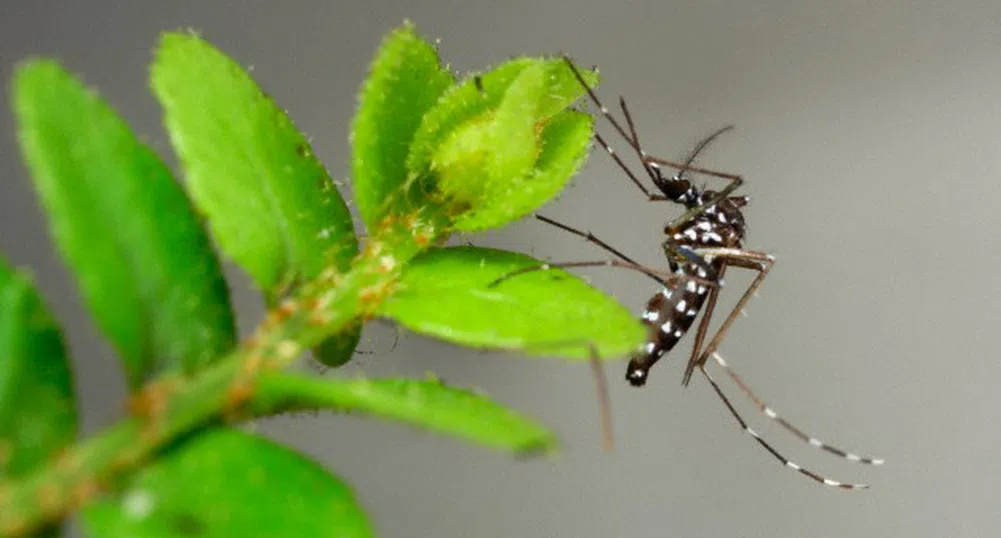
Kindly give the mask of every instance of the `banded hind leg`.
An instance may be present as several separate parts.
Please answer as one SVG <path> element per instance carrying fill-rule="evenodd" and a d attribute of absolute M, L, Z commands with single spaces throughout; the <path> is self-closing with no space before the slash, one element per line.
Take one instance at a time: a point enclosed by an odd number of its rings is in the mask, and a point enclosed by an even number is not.
<path fill-rule="evenodd" d="M 774 262 L 771 256 L 759 252 L 738 251 L 728 252 L 717 258 L 725 261 L 724 270 L 727 265 L 735 265 L 759 271 L 758 275 L 707 346 L 703 349 L 702 344 L 715 309 L 715 297 L 711 296 L 697 332 L 696 340 L 686 374 L 696 367 L 704 374 L 718 396 L 743 429 L 771 454 L 783 464 L 825 485 L 851 489 L 868 487 L 863 484 L 850 484 L 826 478 L 799 465 L 784 457 L 752 430 L 736 410 L 720 387 L 704 367 L 708 356 L 712 358 L 756 406 L 758 411 L 807 444 L 853 462 L 870 465 L 880 465 L 884 463 L 882 459 L 862 456 L 830 445 L 809 434 L 782 417 L 764 402 L 718 353 L 715 349 L 721 342 L 725 333 L 761 284 Z M 724 249 L 712 249 L 718 253 Z M 714 289 L 714 296 L 719 291 Z"/>
<path fill-rule="evenodd" d="M 653 193 L 645 186 L 622 159 L 614 148 L 600 134 L 595 133 L 594 138 L 612 158 L 620 168 L 649 201 L 671 201 L 687 205 L 698 194 L 693 186 L 681 176 L 688 170 L 700 170 L 691 166 L 700 153 L 722 134 L 732 129 L 734 126 L 726 126 L 717 130 L 697 143 L 693 150 L 688 154 L 683 164 L 673 166 L 679 170 L 673 178 L 667 179 L 661 173 L 660 164 L 674 164 L 650 156 L 642 147 L 633 119 L 624 98 L 620 96 L 619 103 L 622 114 L 626 121 L 628 132 L 603 103 L 594 91 L 586 82 L 574 63 L 568 56 L 564 55 L 564 60 L 581 86 L 606 120 L 634 151 L 649 179 L 663 194 Z M 719 173 L 710 174 L 719 177 Z"/>
<path fill-rule="evenodd" d="M 686 247 L 680 246 L 678 250 L 678 255 L 692 262 L 705 267 L 709 272 L 705 278 L 690 277 L 672 272 L 659 270 L 639 263 L 613 247 L 590 232 L 579 229 L 541 215 L 534 215 L 538 220 L 582 238 L 615 256 L 618 259 L 571 262 L 545 263 L 534 266 L 524 267 L 501 276 L 489 284 L 491 287 L 513 277 L 531 272 L 549 270 L 554 268 L 599 267 L 603 266 L 624 268 L 643 273 L 666 288 L 673 289 L 679 280 L 694 280 L 700 284 L 714 287 L 719 284 L 713 276 L 712 268 L 706 264 L 702 258 Z"/>
<path fill-rule="evenodd" d="M 864 489 L 870 487 L 866 484 L 860 483 L 848 483 L 830 479 L 799 465 L 785 457 L 766 441 L 754 430 L 748 425 L 730 401 L 716 381 L 702 365 L 699 369 L 709 382 L 717 395 L 743 430 L 784 466 L 788 467 L 824 485 L 845 489 Z"/>
<path fill-rule="evenodd" d="M 743 310 L 747 303 L 754 295 L 770 271 L 774 263 L 774 257 L 766 253 L 729 248 L 703 248 L 696 251 L 706 259 L 722 262 L 724 267 L 734 266 L 754 270 L 758 273 L 705 347 L 693 350 L 692 358 L 686 367 L 682 383 L 687 386 L 695 368 L 704 365 L 710 354 L 717 349 L 735 320 Z M 703 316 L 702 324 L 708 325 L 713 311 L 707 310 L 707 315 Z M 714 310 L 715 306 L 715 300 L 712 305 Z"/>

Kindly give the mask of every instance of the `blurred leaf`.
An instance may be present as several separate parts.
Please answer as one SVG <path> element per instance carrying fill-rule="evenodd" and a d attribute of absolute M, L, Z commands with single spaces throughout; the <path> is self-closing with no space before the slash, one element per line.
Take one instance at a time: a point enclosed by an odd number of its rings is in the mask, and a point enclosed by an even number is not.
<path fill-rule="evenodd" d="M 454 85 L 443 94 L 439 101 L 424 117 L 417 132 L 413 136 L 413 141 L 406 159 L 406 169 L 414 176 L 425 175 L 437 169 L 437 165 L 433 161 L 436 153 L 446 140 L 460 125 L 480 117 L 482 122 L 488 120 L 487 112 L 496 108 L 503 98 L 509 86 L 525 68 L 537 64 L 539 60 L 528 58 L 517 58 L 506 62 L 488 72 L 478 76 L 480 83 L 478 87 L 474 76 L 468 77 L 460 84 Z"/>
<path fill-rule="evenodd" d="M 331 179 L 314 154 L 307 139 L 237 63 L 196 35 L 169 33 L 163 35 L 152 70 L 152 86 L 165 111 L 165 124 L 186 171 L 189 188 L 196 205 L 209 217 L 209 224 L 223 251 L 246 270 L 272 301 L 299 282 L 313 278 L 328 266 L 344 268 L 358 251 L 350 214 Z"/>
<path fill-rule="evenodd" d="M 202 538 L 265 538 L 334 536 L 341 537 L 370 537 L 374 532 L 348 486 L 314 462 L 286 448 L 267 440 L 233 430 L 217 429 L 191 438 L 136 474 L 117 495 L 103 498 L 84 509 L 84 528 L 95 538 L 188 538 L 195 536 Z"/>
<path fill-rule="evenodd" d="M 50 222 L 55 241 L 76 276 L 86 305 L 124 360 L 133 388 L 156 367 L 193 369 L 210 361 L 233 346 L 235 329 L 227 289 L 216 258 L 206 236 L 182 191 L 158 157 L 140 143 L 119 117 L 95 95 L 54 62 L 41 60 L 22 65 L 14 81 L 14 102 L 22 148 Z"/>
<path fill-rule="evenodd" d="M 438 175 L 439 189 L 461 204 L 477 208 L 482 203 L 488 203 L 485 193 L 495 182 L 506 182 L 523 176 L 533 167 L 539 147 L 537 131 L 539 99 L 548 89 L 545 84 L 547 65 L 537 61 L 526 66 L 508 87 L 498 106 L 487 113 L 465 122 L 451 132 L 434 152 L 433 166 Z"/>
<path fill-rule="evenodd" d="M 405 161 L 413 138 L 423 117 L 446 89 L 454 83 L 453 77 L 446 69 L 442 68 L 435 48 L 417 35 L 412 25 L 407 24 L 386 37 L 376 55 L 359 98 L 359 107 L 352 126 L 354 191 L 359 211 L 370 230 L 389 210 L 409 207 L 411 193 L 406 192 L 407 171 Z"/>
<path fill-rule="evenodd" d="M 573 111 L 564 111 L 546 123 L 540 138 L 541 152 L 536 160 L 534 170 L 525 175 L 489 182 L 479 201 L 456 219 L 453 228 L 463 231 L 475 231 L 498 226 L 521 218 L 537 209 L 559 194 L 585 162 L 593 133 L 591 116 Z"/>
<path fill-rule="evenodd" d="M 553 450 L 556 445 L 556 438 L 542 426 L 514 411 L 479 394 L 465 390 L 446 386 L 436 380 L 384 379 L 319 379 L 290 374 L 270 373 L 262 377 L 254 403 L 258 412 L 267 414 L 283 411 L 305 409 L 328 409 L 353 413 L 357 412 L 406 423 L 440 433 L 450 435 L 493 448 L 519 453 L 531 453 Z"/>
<path fill-rule="evenodd" d="M 499 226 L 522 217 L 545 203 L 561 191 L 585 160 L 590 143 L 591 117 L 564 109 L 586 91 L 563 60 L 519 58 L 481 76 L 479 85 L 468 80 L 450 90 L 426 117 L 411 149 L 407 164 L 414 174 L 433 173 L 437 181 L 437 187 L 458 209 L 454 229 L 472 231 Z M 596 82 L 597 74 L 584 70 L 581 75 L 591 83 Z"/>
<path fill-rule="evenodd" d="M 563 270 L 537 271 L 515 276 L 492 287 L 487 286 L 498 278 L 520 268 L 539 265 L 539 261 L 517 253 L 472 247 L 454 247 L 430 250 L 411 261 L 404 270 L 400 283 L 400 290 L 382 304 L 380 314 L 393 319 L 414 331 L 466 346 L 517 350 L 536 355 L 561 356 L 580 359 L 588 358 L 592 345 L 603 358 L 620 358 L 636 350 L 644 341 L 646 333 L 638 319 L 616 301 Z"/>
<path fill-rule="evenodd" d="M 0 479 L 25 473 L 50 459 L 75 438 L 77 429 L 77 416 L 71 372 L 66 358 L 63 340 L 58 327 L 28 277 L 16 272 L 0 257 Z"/>

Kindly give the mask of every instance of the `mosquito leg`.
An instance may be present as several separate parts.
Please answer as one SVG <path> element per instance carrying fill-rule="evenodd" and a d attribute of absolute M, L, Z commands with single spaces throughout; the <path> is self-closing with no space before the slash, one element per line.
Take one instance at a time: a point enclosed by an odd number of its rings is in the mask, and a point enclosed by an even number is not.
<path fill-rule="evenodd" d="M 640 264 L 628 256 L 619 251 L 604 241 L 595 236 L 590 232 L 581 230 L 536 213 L 535 217 L 539 220 L 545 223 L 582 238 L 591 243 L 612 254 L 622 260 L 633 264 L 639 266 Z M 659 283 L 664 284 L 661 278 L 648 275 Z"/>
<path fill-rule="evenodd" d="M 636 152 L 640 159 L 646 174 L 653 183 L 657 185 L 659 174 L 654 173 L 648 163 L 643 160 L 644 152 L 639 148 L 638 143 L 632 138 L 604 105 L 593 90 L 586 82 L 574 63 L 569 57 L 564 55 L 565 61 L 580 84 L 584 88 L 592 102 L 598 107 L 602 115 Z M 667 197 L 650 191 L 637 177 L 616 152 L 597 132 L 594 136 L 596 140 L 626 174 L 630 179 L 643 193 L 650 201 L 667 201 Z"/>
<path fill-rule="evenodd" d="M 758 272 L 735 306 L 717 330 L 714 336 L 702 351 L 702 353 L 696 362 L 698 366 L 704 365 L 710 354 L 717 349 L 731 326 L 747 303 L 751 299 L 766 277 L 774 264 L 774 257 L 765 253 L 723 248 L 715 249 L 707 248 L 696 251 L 703 257 L 715 261 L 720 261 L 724 264 L 754 270 Z"/>
<path fill-rule="evenodd" d="M 702 346 L 710 324 L 717 303 L 719 292 L 719 287 L 713 287 L 710 292 L 702 319 L 697 329 L 691 355 L 686 367 L 682 382 L 682 386 L 688 386 L 695 367 L 698 363 L 698 359 L 701 355 Z M 726 266 L 723 266 L 717 275 L 721 280 L 726 270 Z"/>
<path fill-rule="evenodd" d="M 597 399 L 599 418 L 599 426 L 601 434 L 603 450 L 610 452 L 615 449 L 615 441 L 613 420 L 607 378 L 603 365 L 600 359 L 600 352 L 595 342 L 579 339 L 566 340 L 532 344 L 529 348 L 536 352 L 551 348 L 560 350 L 568 348 L 587 347 L 588 353 L 589 365 Z"/>
<path fill-rule="evenodd" d="M 685 261 L 699 266 L 705 274 L 704 278 L 715 280 L 718 287 L 722 287 L 723 283 L 722 279 L 717 270 L 702 257 L 689 247 L 681 244 L 668 237 L 661 244 L 665 256 L 669 260 L 673 260 L 679 262 Z"/>
<path fill-rule="evenodd" d="M 658 167 L 648 162 L 646 158 L 647 154 L 640 143 L 634 121 L 624 98 L 620 95 L 619 100 L 620 108 L 628 126 L 630 137 L 629 139 L 630 143 L 636 151 L 642 164 L 656 185 L 665 181 Z"/>
<path fill-rule="evenodd" d="M 553 269 L 559 269 L 585 267 L 616 267 L 628 269 L 643 273 L 657 280 L 661 285 L 671 289 L 680 280 L 691 280 L 709 286 L 715 285 L 714 281 L 659 270 L 633 263 L 611 259 L 613 260 L 551 263 L 546 263 L 524 267 L 504 274 L 488 284 L 488 287 L 494 287 L 505 281 L 517 276 L 538 271 L 547 271 Z"/>
<path fill-rule="evenodd" d="M 823 485 L 845 489 L 864 489 L 870 487 L 866 484 L 845 483 L 824 477 L 793 462 L 786 458 L 750 428 L 735 408 L 717 383 L 703 366 L 699 366 L 699 369 L 710 383 L 718 396 L 743 430 L 750 435 L 776 459 L 784 465 L 806 476 Z"/>
<path fill-rule="evenodd" d="M 589 344 L 589 362 L 594 383 L 596 396 L 598 400 L 599 414 L 599 423 L 601 431 L 603 449 L 607 452 L 612 452 L 615 448 L 615 441 L 614 430 L 608 386 L 607 377 L 605 370 L 599 359 L 598 352 L 593 344 Z"/>
<path fill-rule="evenodd" d="M 798 438 L 809 445 L 841 457 L 853 462 L 870 465 L 881 465 L 886 461 L 878 458 L 864 457 L 824 443 L 795 426 L 779 415 L 755 394 L 742 378 L 727 363 L 715 350 L 711 355 L 714 360 L 730 377 L 737 385 L 754 403 L 760 412 L 777 423 Z"/>

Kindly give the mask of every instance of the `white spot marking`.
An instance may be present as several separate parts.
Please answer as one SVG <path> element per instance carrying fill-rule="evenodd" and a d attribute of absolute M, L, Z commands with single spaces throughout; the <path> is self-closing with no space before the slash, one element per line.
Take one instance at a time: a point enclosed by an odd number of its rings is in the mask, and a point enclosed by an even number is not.
<path fill-rule="evenodd" d="M 677 304 L 676 309 L 679 313 L 684 311 L 687 307 L 687 302 L 684 300 L 682 300 Z"/>
<path fill-rule="evenodd" d="M 652 322 L 656 322 L 659 317 L 659 312 L 653 311 L 644 312 L 642 317 L 646 320 Z"/>
<path fill-rule="evenodd" d="M 842 483 L 837 481 L 825 478 L 824 477 L 823 482 L 824 484 L 830 486 L 834 486 L 838 487 L 842 485 Z"/>
<path fill-rule="evenodd" d="M 712 353 L 714 354 L 712 354 L 714 358 L 722 367 L 726 367 L 727 365 L 726 361 L 719 354 L 715 352 Z"/>
<path fill-rule="evenodd" d="M 749 427 L 745 427 L 745 430 L 751 435 L 756 438 L 760 438 L 758 434 L 753 429 Z"/>
<path fill-rule="evenodd" d="M 698 286 L 696 282 L 691 280 L 689 280 L 686 285 L 686 290 L 690 293 L 696 292 Z"/>
<path fill-rule="evenodd" d="M 808 444 L 815 447 L 822 447 L 823 443 L 818 439 L 812 437 L 808 439 Z"/>
<path fill-rule="evenodd" d="M 154 500 L 152 496 L 149 492 L 140 490 L 127 493 L 122 502 L 125 514 L 131 519 L 140 520 L 147 518 L 153 512 L 154 504 Z"/>
<path fill-rule="evenodd" d="M 697 310 L 693 308 L 694 309 L 691 309 L 686 312 L 686 316 L 690 317 L 694 317 L 697 313 Z"/>
<path fill-rule="evenodd" d="M 677 329 L 673 334 L 673 335 L 675 338 L 679 338 L 681 337 L 683 333 L 681 329 Z"/>
<path fill-rule="evenodd" d="M 668 321 L 661 325 L 660 329 L 663 333 L 668 334 L 670 333 L 672 329 L 672 325 L 670 321 Z"/>
<path fill-rule="evenodd" d="M 857 462 L 861 460 L 861 457 L 855 454 L 851 453 L 847 453 L 845 457 L 850 461 Z"/>
<path fill-rule="evenodd" d="M 801 470 L 801 467 L 797 464 L 791 461 L 787 461 L 785 465 L 797 471 Z"/>
<path fill-rule="evenodd" d="M 772 419 L 776 419 L 778 416 L 775 411 L 768 407 L 764 407 L 763 412 L 766 416 Z"/>
<path fill-rule="evenodd" d="M 651 354 L 655 351 L 656 347 L 656 345 L 654 342 L 650 342 L 646 344 L 646 352 L 647 354 Z"/>
<path fill-rule="evenodd" d="M 663 288 L 661 292 L 661 293 L 665 299 L 670 299 L 672 295 L 673 291 L 667 288 Z"/>
<path fill-rule="evenodd" d="M 885 460 L 883 459 L 873 459 L 872 461 L 872 465 L 883 465 L 885 462 Z"/>
<path fill-rule="evenodd" d="M 697 291 L 697 292 L 699 295 L 703 295 L 705 294 L 707 290 L 706 286 L 702 285 L 699 285 Z"/>
<path fill-rule="evenodd" d="M 697 239 L 697 235 L 695 230 L 690 228 L 683 233 L 684 236 L 694 241 L 695 240 Z"/>

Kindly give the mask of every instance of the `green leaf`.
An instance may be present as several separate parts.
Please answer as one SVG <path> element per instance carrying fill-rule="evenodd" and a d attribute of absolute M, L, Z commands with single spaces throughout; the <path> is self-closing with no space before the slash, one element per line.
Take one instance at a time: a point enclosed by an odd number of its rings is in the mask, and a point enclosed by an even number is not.
<path fill-rule="evenodd" d="M 382 304 L 380 314 L 393 319 L 414 331 L 466 346 L 517 350 L 536 355 L 556 355 L 579 359 L 588 358 L 593 348 L 602 358 L 620 358 L 636 350 L 646 338 L 644 326 L 627 310 L 611 298 L 568 273 L 557 269 L 524 273 L 490 286 L 496 279 L 520 268 L 540 265 L 539 261 L 517 253 L 472 247 L 455 247 L 430 250 L 411 261 L 404 269 L 399 290 Z"/>
<path fill-rule="evenodd" d="M 219 429 L 199 434 L 173 449 L 129 480 L 120 494 L 101 499 L 84 509 L 84 526 L 89 535 L 99 538 L 188 538 L 195 536 L 202 538 L 260 537 L 265 538 L 333 536 L 342 537 L 369 537 L 374 535 L 366 516 L 348 486 L 314 462 L 286 448 L 267 440 L 233 430 Z"/>
<path fill-rule="evenodd" d="M 58 327 L 28 277 L 17 273 L 0 257 L 0 480 L 25 473 L 52 458 L 75 438 L 77 429 L 77 415 L 70 368 L 66 359 L 63 340 Z"/>
<path fill-rule="evenodd" d="M 588 115 L 573 111 L 564 111 L 546 123 L 540 138 L 541 149 L 532 171 L 526 175 L 491 181 L 476 204 L 457 218 L 453 225 L 455 229 L 463 231 L 475 231 L 499 226 L 526 216 L 560 193 L 586 160 L 593 131 L 593 119 Z"/>
<path fill-rule="evenodd" d="M 404 164 L 413 138 L 424 115 L 448 87 L 454 84 L 454 77 L 441 65 L 435 48 L 417 35 L 412 25 L 407 24 L 386 37 L 376 55 L 359 98 L 359 108 L 352 126 L 353 170 L 356 204 L 369 230 L 388 212 L 401 213 L 411 206 L 414 193 L 407 190 L 407 170 Z"/>
<path fill-rule="evenodd" d="M 358 251 L 350 215 L 332 180 L 314 155 L 306 137 L 298 131 L 285 113 L 280 110 L 237 63 L 197 36 L 169 32 L 163 35 L 152 70 L 152 86 L 165 111 L 165 122 L 173 144 L 185 168 L 190 192 L 199 209 L 208 216 L 209 224 L 223 251 L 244 268 L 272 301 L 302 281 L 313 278 L 329 265 L 344 269 Z"/>
<path fill-rule="evenodd" d="M 536 65 L 540 61 L 532 58 L 517 58 L 502 64 L 489 72 L 479 75 L 480 85 L 475 84 L 476 76 L 467 77 L 462 83 L 451 87 L 444 93 L 439 101 L 424 117 L 417 132 L 413 136 L 413 140 L 406 158 L 406 168 L 413 176 L 422 176 L 432 172 L 441 167 L 434 163 L 435 154 L 444 143 L 462 124 L 476 119 L 489 120 L 487 112 L 496 108 L 504 97 L 508 88 L 523 70 L 532 65 Z"/>
<path fill-rule="evenodd" d="M 310 409 L 327 409 L 352 413 L 357 412 L 406 423 L 432 431 L 457 437 L 489 447 L 520 454 L 544 452 L 556 449 L 556 438 L 546 428 L 516 412 L 477 393 L 445 385 L 439 380 L 387 379 L 360 379 L 312 378 L 294 374 L 268 373 L 262 376 L 253 404 L 258 413 L 271 414 L 284 411 Z"/>
<path fill-rule="evenodd" d="M 536 127 L 539 120 L 539 98 L 547 92 L 546 80 L 547 66 L 542 62 L 532 62 L 524 68 L 509 86 L 497 108 L 466 122 L 452 132 L 434 153 L 433 167 L 439 174 L 439 188 L 461 204 L 477 207 L 487 196 L 484 191 L 497 182 L 520 178 L 532 168 L 537 156 L 539 145 Z"/>
<path fill-rule="evenodd" d="M 468 80 L 450 90 L 425 118 L 412 146 L 407 164 L 413 174 L 434 174 L 438 188 L 458 210 L 454 228 L 465 232 L 499 226 L 522 217 L 545 203 L 564 187 L 586 158 L 591 134 L 591 121 L 588 116 L 563 110 L 586 91 L 563 60 L 520 58 L 511 61 L 480 77 L 480 83 Z M 581 74 L 590 82 L 596 81 L 596 73 L 585 71 Z"/>
<path fill-rule="evenodd" d="M 193 369 L 211 361 L 233 346 L 235 329 L 226 286 L 208 239 L 184 195 L 158 157 L 138 141 L 124 122 L 102 101 L 53 61 L 39 60 L 20 66 L 14 80 L 14 106 L 22 148 L 47 214 L 55 242 L 75 274 L 86 305 L 124 360 L 130 382 L 134 388 L 156 367 Z"/>

